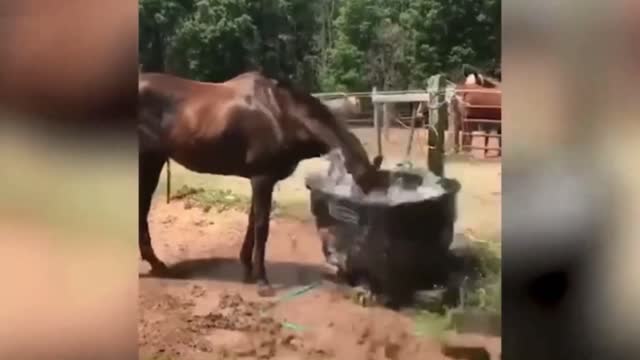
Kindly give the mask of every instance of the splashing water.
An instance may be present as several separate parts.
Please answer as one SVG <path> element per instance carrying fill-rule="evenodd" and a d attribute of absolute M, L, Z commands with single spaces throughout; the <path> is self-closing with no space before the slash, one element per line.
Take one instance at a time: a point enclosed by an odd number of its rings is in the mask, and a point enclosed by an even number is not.
<path fill-rule="evenodd" d="M 400 178 L 396 179 L 386 190 L 375 190 L 365 195 L 354 181 L 351 175 L 347 173 L 344 164 L 344 157 L 340 149 L 331 151 L 326 157 L 330 161 L 328 173 L 325 176 L 318 174 L 313 175 L 308 178 L 308 183 L 313 184 L 318 188 L 326 192 L 342 197 L 354 198 L 367 203 L 378 203 L 394 205 L 411 202 L 418 202 L 440 196 L 446 192 L 438 182 L 438 177 L 429 172 L 422 174 L 422 184 L 416 187 L 411 188 Z"/>

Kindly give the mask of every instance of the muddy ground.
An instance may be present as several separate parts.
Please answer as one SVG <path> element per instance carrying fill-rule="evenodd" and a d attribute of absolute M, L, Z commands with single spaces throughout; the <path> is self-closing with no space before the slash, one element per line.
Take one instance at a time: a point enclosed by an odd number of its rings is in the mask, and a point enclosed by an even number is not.
<path fill-rule="evenodd" d="M 153 244 L 160 258 L 170 265 L 176 278 L 147 278 L 148 264 L 140 262 L 139 301 L 139 351 L 141 359 L 351 359 L 446 359 L 437 340 L 414 335 L 415 323 L 409 314 L 378 308 L 361 307 L 351 300 L 343 287 L 327 279 L 319 240 L 308 212 L 307 193 L 302 182 L 305 174 L 325 167 L 322 159 L 304 163 L 292 178 L 281 184 L 276 194 L 276 201 L 282 204 L 290 203 L 299 216 L 278 216 L 272 220 L 267 252 L 267 270 L 278 295 L 273 298 L 259 298 L 255 287 L 241 283 L 242 269 L 237 260 L 247 221 L 246 214 L 235 210 L 205 212 L 197 207 L 186 206 L 184 201 L 165 202 L 164 184 L 160 184 L 150 215 L 150 225 Z M 500 212 L 500 162 L 471 163 L 452 161 L 447 170 L 462 182 L 463 188 L 459 201 L 461 216 L 457 225 L 458 230 L 477 236 L 499 236 Z M 215 188 L 229 188 L 238 193 L 248 192 L 248 185 L 240 179 L 195 175 L 174 165 L 172 169 L 174 190 L 182 184 Z M 387 166 L 402 157 L 394 153 L 391 145 L 385 150 Z M 499 351 L 499 339 L 482 339 L 496 355 Z M 305 286 L 307 291 L 287 299 L 288 294 Z M 369 149 L 372 142 L 361 132 L 361 137 Z"/>

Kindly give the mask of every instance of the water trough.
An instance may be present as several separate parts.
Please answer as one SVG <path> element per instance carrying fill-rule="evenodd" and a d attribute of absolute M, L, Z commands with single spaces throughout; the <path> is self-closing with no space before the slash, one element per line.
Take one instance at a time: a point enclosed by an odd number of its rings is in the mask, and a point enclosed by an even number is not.
<path fill-rule="evenodd" d="M 383 171 L 389 178 L 389 188 L 366 195 L 360 193 L 349 175 L 344 173 L 339 156 L 333 155 L 329 174 L 313 174 L 307 178 L 306 185 L 310 191 L 311 207 L 322 242 L 322 246 L 327 262 L 337 268 L 338 274 L 352 285 L 366 286 L 375 294 L 383 294 L 399 302 L 407 301 L 417 289 L 431 289 L 436 284 L 445 284 L 451 271 L 449 247 L 453 240 L 456 215 L 456 198 L 460 188 L 459 181 L 438 177 L 429 172 L 405 171 Z"/>

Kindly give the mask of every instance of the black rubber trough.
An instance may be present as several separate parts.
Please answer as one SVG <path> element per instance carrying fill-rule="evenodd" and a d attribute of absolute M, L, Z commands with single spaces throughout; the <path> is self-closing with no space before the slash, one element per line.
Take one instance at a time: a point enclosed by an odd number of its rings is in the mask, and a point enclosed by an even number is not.
<path fill-rule="evenodd" d="M 343 196 L 325 185 L 326 177 L 318 175 L 308 177 L 306 183 L 311 199 L 311 208 L 322 243 L 323 251 L 328 263 L 337 267 L 339 276 L 353 286 L 357 285 L 366 286 L 375 294 L 384 294 L 395 303 L 408 301 L 416 290 L 427 289 L 447 282 L 449 273 L 449 247 L 453 240 L 455 219 L 457 215 L 456 198 L 460 188 L 459 182 L 453 179 L 406 172 L 385 171 L 389 178 L 389 183 L 402 183 L 405 189 L 416 189 L 422 185 L 440 187 L 440 193 L 420 200 L 395 202 L 367 201 L 361 196 Z"/>

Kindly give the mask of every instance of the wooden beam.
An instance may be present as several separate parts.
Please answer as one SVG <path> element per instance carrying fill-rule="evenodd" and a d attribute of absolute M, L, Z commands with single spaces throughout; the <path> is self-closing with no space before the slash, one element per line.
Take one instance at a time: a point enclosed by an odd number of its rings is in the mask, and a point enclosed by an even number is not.
<path fill-rule="evenodd" d="M 467 118 L 463 120 L 463 122 L 468 123 L 484 123 L 501 124 L 502 121 L 500 120 L 481 119 L 480 119 Z"/>
<path fill-rule="evenodd" d="M 489 147 L 470 145 L 465 145 L 461 147 L 465 150 L 478 150 L 497 151 L 501 151 L 501 147 Z"/>
<path fill-rule="evenodd" d="M 401 94 L 389 95 L 373 93 L 371 97 L 373 103 L 401 103 L 420 102 L 424 102 L 429 101 L 429 94 L 425 92 L 426 93 Z"/>
<path fill-rule="evenodd" d="M 500 138 L 503 136 L 499 134 L 492 134 L 483 132 L 479 132 L 473 131 L 475 132 L 460 132 L 461 135 L 470 135 L 473 137 L 479 137 L 496 138 Z"/>

